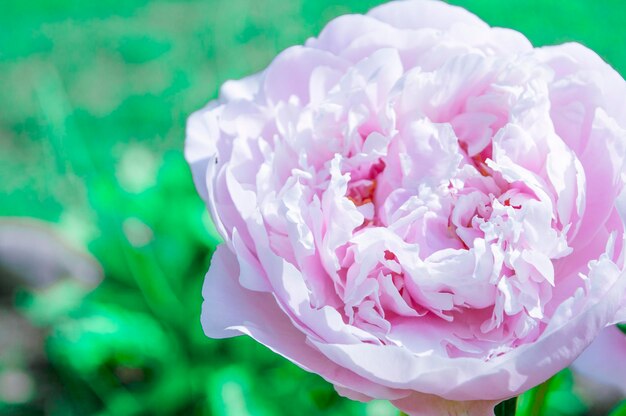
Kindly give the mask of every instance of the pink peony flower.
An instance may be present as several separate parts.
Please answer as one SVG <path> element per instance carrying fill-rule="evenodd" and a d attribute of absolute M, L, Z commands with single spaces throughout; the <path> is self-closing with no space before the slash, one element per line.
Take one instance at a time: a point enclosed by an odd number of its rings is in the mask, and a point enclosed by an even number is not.
<path fill-rule="evenodd" d="M 618 210 L 626 155 L 626 82 L 593 52 L 576 43 L 534 49 L 525 37 L 511 29 L 491 28 L 466 10 L 435 1 L 415 0 L 388 3 L 364 15 L 346 15 L 331 21 L 318 37 L 283 51 L 262 73 L 223 85 L 219 99 L 189 117 L 185 152 L 199 189 L 225 242 L 216 250 L 204 285 L 203 328 L 208 336 L 218 338 L 247 334 L 306 370 L 317 373 L 336 386 L 338 393 L 357 400 L 387 399 L 411 415 L 490 414 L 495 404 L 537 385 L 571 363 L 605 326 L 625 318 L 624 227 Z"/>

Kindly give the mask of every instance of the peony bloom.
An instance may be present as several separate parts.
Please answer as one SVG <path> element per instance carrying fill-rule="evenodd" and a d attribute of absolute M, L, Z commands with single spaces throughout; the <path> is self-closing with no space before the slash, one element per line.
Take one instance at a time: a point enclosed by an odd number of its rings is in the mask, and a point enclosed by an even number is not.
<path fill-rule="evenodd" d="M 624 228 L 619 212 L 626 154 L 626 82 L 594 53 L 577 43 L 534 49 L 525 37 L 512 30 L 491 28 L 466 10 L 433 0 L 391 2 L 363 15 L 345 15 L 330 22 L 318 37 L 281 52 L 264 71 L 248 78 L 223 84 L 219 98 L 189 118 L 185 151 L 197 185 L 225 242 L 216 250 L 204 285 L 203 328 L 208 336 L 218 338 L 247 334 L 306 370 L 317 373 L 336 386 L 338 393 L 357 400 L 388 399 L 410 415 L 491 414 L 495 404 L 537 385 L 571 363 L 605 326 L 625 317 Z"/>

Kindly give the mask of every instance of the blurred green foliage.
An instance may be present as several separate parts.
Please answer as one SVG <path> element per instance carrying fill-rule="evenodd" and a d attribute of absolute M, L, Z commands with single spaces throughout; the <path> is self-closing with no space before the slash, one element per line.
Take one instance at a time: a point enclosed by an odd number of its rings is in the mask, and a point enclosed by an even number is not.
<path fill-rule="evenodd" d="M 15 288 L 9 302 L 45 341 L 45 356 L 34 365 L 23 352 L 18 359 L 0 357 L 0 413 L 19 415 L 150 415 L 171 414 L 228 416 L 285 415 L 394 415 L 398 413 L 385 401 L 362 404 L 339 398 L 331 386 L 315 375 L 308 374 L 245 337 L 220 341 L 205 339 L 199 323 L 202 281 L 218 237 L 200 200 L 195 193 L 182 153 L 185 118 L 215 96 L 221 83 L 261 70 L 282 49 L 317 34 L 328 20 L 340 14 L 366 11 L 381 0 L 154 0 L 103 0 L 92 3 L 78 0 L 2 0 L 0 11 L 0 216 L 36 218 L 48 222 L 71 244 L 89 252 L 101 263 L 106 279 L 92 292 L 68 279 L 45 289 Z M 626 7 L 621 0 L 522 1 L 454 0 L 494 25 L 520 29 L 538 46 L 576 39 L 594 49 L 624 75 L 626 71 L 626 26 L 622 25 Z M 588 409 L 575 394 L 570 372 L 555 377 L 541 393 L 543 414 L 583 415 Z M 6 379 L 11 386 L 26 386 L 22 396 L 6 394 Z M 536 390 L 519 399 L 518 409 L 537 399 Z"/>

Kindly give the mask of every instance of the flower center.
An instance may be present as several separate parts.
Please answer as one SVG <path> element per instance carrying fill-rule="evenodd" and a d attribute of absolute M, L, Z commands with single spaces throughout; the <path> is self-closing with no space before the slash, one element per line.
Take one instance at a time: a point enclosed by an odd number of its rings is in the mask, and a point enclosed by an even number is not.
<path fill-rule="evenodd" d="M 364 221 L 363 226 L 373 225 L 376 221 L 376 208 L 375 197 L 378 182 L 377 178 L 385 170 L 385 162 L 381 159 L 372 164 L 362 167 L 358 167 L 350 171 L 350 180 L 348 184 L 348 188 L 345 196 L 354 204 L 364 217 Z"/>
<path fill-rule="evenodd" d="M 376 179 L 364 179 L 356 181 L 350 183 L 349 186 L 347 198 L 351 201 L 358 207 L 373 202 L 373 198 L 376 187 Z"/>

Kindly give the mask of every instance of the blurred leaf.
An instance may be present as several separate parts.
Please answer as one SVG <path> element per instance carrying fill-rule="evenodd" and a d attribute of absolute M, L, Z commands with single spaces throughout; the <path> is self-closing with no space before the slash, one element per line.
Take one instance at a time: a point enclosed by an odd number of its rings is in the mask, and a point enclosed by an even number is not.
<path fill-rule="evenodd" d="M 550 388 L 551 379 L 527 391 L 518 397 L 516 409 L 516 416 L 539 416 L 543 414 L 545 406 L 546 395 Z"/>
<path fill-rule="evenodd" d="M 215 373 L 212 378 L 208 393 L 211 401 L 211 407 L 215 416 L 252 416 L 249 402 L 251 383 L 249 376 L 243 367 L 237 367 L 233 366 L 224 369 Z"/>
<path fill-rule="evenodd" d="M 121 309 L 114 305 L 86 305 L 77 318 L 70 318 L 55 326 L 48 343 L 48 350 L 51 358 L 54 362 L 84 375 L 92 375 L 108 363 L 129 367 L 140 367 L 145 366 L 157 368 L 165 364 L 174 351 L 168 339 L 159 325 L 149 315 L 136 313 Z"/>
<path fill-rule="evenodd" d="M 135 64 L 144 63 L 158 58 L 171 49 L 171 45 L 169 42 L 156 39 L 145 36 L 130 37 L 130 36 L 120 39 L 118 49 L 126 63 Z"/>
<path fill-rule="evenodd" d="M 396 416 L 403 413 L 398 411 L 389 401 L 383 400 L 374 400 L 366 404 L 365 415 L 368 416 Z"/>
<path fill-rule="evenodd" d="M 586 413 L 587 407 L 574 391 L 574 382 L 572 374 L 568 368 L 560 372 L 544 383 L 524 393 L 518 398 L 517 415 L 528 416 L 581 416 Z"/>
<path fill-rule="evenodd" d="M 517 397 L 515 397 L 504 401 L 498 404 L 495 408 L 495 416 L 516 416 L 516 411 Z"/>
<path fill-rule="evenodd" d="M 84 286 L 73 280 L 69 279 L 63 279 L 44 289 L 32 292 L 20 291 L 16 297 L 16 305 L 31 321 L 37 325 L 52 325 L 65 316 L 80 305 L 87 292 Z"/>
<path fill-rule="evenodd" d="M 626 400 L 624 400 L 611 411 L 610 416 L 626 416 Z"/>
<path fill-rule="evenodd" d="M 548 414 L 573 416 L 584 415 L 587 411 L 587 405 L 570 389 L 566 390 L 550 392 L 547 398 L 547 402 Z"/>
<path fill-rule="evenodd" d="M 334 390 L 332 386 L 328 385 L 323 385 L 316 388 L 311 389 L 309 392 L 311 399 L 319 410 L 325 410 L 332 406 L 339 398 L 337 394 Z"/>

